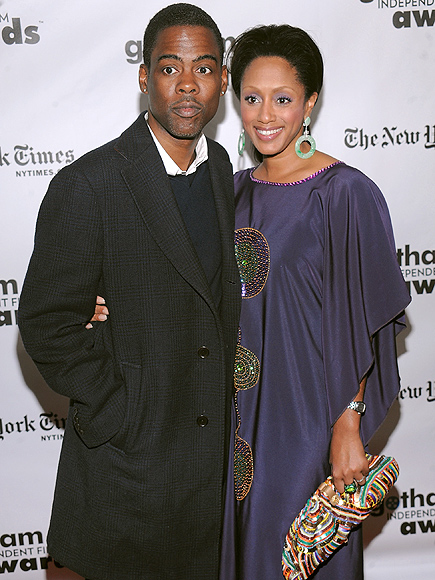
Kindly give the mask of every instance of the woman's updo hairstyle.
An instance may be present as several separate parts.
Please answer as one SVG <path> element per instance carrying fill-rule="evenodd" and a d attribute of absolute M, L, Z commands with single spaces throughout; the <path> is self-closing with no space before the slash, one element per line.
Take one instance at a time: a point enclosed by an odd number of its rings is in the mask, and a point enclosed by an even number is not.
<path fill-rule="evenodd" d="M 310 36 L 302 29 L 288 25 L 264 25 L 250 29 L 238 36 L 230 48 L 228 60 L 232 86 L 236 96 L 240 101 L 241 83 L 246 69 L 253 60 L 259 57 L 269 57 L 274 56 L 283 58 L 295 69 L 300 83 L 304 87 L 306 100 L 315 92 L 320 93 L 323 82 L 323 59 L 317 46 Z"/>

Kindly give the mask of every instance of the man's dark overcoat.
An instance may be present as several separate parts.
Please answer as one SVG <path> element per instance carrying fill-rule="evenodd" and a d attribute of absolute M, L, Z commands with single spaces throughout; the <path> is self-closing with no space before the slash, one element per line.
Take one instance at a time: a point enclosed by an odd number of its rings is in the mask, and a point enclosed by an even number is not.
<path fill-rule="evenodd" d="M 58 562 L 93 580 L 177 579 L 184 580 L 217 580 L 234 363 L 240 300 L 239 278 L 233 246 L 234 215 L 232 167 L 224 149 L 208 139 L 210 175 L 221 237 L 222 257 L 222 300 L 218 310 L 182 218 L 163 165 L 142 114 L 119 138 L 88 154 L 62 170 L 52 181 L 39 213 L 34 249 L 21 298 L 19 320 L 24 345 L 52 389 L 72 399 L 60 460 L 48 544 L 49 552 Z M 108 321 L 86 329 L 84 324 L 93 315 L 96 295 L 104 296 L 110 311 Z"/>

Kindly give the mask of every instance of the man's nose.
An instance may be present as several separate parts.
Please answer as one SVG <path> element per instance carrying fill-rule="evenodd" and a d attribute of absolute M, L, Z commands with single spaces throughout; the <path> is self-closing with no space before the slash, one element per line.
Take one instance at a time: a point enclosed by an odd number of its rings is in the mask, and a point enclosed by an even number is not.
<path fill-rule="evenodd" d="M 177 85 L 177 92 L 186 93 L 195 93 L 199 92 L 198 84 L 195 77 L 191 71 L 183 71 L 179 78 Z"/>

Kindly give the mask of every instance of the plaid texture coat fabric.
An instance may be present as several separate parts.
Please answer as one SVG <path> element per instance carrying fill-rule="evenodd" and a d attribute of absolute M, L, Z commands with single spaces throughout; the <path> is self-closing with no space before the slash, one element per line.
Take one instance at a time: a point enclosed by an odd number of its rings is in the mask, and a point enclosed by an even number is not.
<path fill-rule="evenodd" d="M 224 149 L 208 139 L 210 174 L 221 236 L 222 256 L 222 300 L 218 310 L 183 221 L 159 155 L 142 114 L 119 138 L 87 154 L 60 172 L 52 181 L 39 213 L 33 253 L 20 300 L 19 325 L 25 347 L 52 389 L 72 399 L 60 459 L 48 542 L 49 552 L 57 561 L 80 574 L 96 580 L 172 579 L 195 580 L 217 579 L 232 392 L 235 348 L 240 305 L 240 285 L 233 244 L 234 216 L 232 167 Z M 84 328 L 93 313 L 97 294 L 105 297 L 110 313 L 108 321 Z"/>

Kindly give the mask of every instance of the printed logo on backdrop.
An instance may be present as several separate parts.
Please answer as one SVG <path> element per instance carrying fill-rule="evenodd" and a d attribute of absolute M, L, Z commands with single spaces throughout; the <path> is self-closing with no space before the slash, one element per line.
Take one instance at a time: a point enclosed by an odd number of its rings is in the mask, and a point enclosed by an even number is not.
<path fill-rule="evenodd" d="M 406 244 L 404 248 L 397 248 L 397 259 L 409 291 L 411 295 L 421 296 L 435 294 L 435 249 L 416 250 L 410 244 Z"/>
<path fill-rule="evenodd" d="M 142 57 L 143 49 L 143 44 L 142 40 L 128 40 L 125 45 L 125 49 L 126 59 L 129 64 L 139 64 L 143 62 L 143 55 Z M 226 38 L 223 38 L 224 42 L 225 55 L 235 38 L 231 36 Z"/>
<path fill-rule="evenodd" d="M 20 144 L 9 148 L 5 148 L 0 145 L 0 170 L 7 168 L 15 168 L 15 177 L 36 177 L 53 176 L 65 165 L 72 163 L 74 160 L 74 149 L 53 151 L 49 150 L 39 150 L 27 144 Z"/>
<path fill-rule="evenodd" d="M 388 495 L 377 509 L 372 512 L 373 516 L 378 517 L 386 514 L 387 520 L 394 520 L 401 522 L 400 527 L 401 534 L 406 536 L 409 535 L 435 533 L 435 492 L 424 493 L 420 490 L 416 491 L 416 488 L 412 488 L 408 491 L 404 491 L 399 495 L 395 489 Z"/>
<path fill-rule="evenodd" d="M 8 13 L 4 14 L 0 14 L 0 27 L 2 40 L 7 45 L 21 45 L 25 44 L 32 45 L 37 44 L 40 40 L 40 36 L 38 32 L 39 27 L 35 25 L 29 24 L 18 17 L 10 17 Z"/>
<path fill-rule="evenodd" d="M 435 402 L 435 381 L 429 381 L 423 386 L 408 386 L 400 389 L 398 397 L 401 401 L 421 401 L 424 403 L 431 403 Z"/>
<path fill-rule="evenodd" d="M 348 128 L 344 129 L 344 144 L 351 149 L 357 148 L 365 151 L 372 148 L 385 149 L 411 147 L 416 147 L 435 150 L 435 125 L 428 124 L 419 129 L 394 126 L 380 128 L 377 132 L 372 132 L 360 127 Z"/>
<path fill-rule="evenodd" d="M 0 301 L 0 327 L 10 327 L 17 324 L 17 312 L 19 300 L 19 293 L 17 281 L 14 279 L 0 279 L 0 290 L 1 294 Z"/>
<path fill-rule="evenodd" d="M 62 568 L 62 566 L 53 560 L 47 553 L 46 545 L 41 531 L 10 533 L 6 533 L 0 532 L 0 574 L 16 574 L 16 578 L 22 577 L 21 572 L 26 572 L 38 570 L 46 570 L 53 565 L 57 568 Z"/>
<path fill-rule="evenodd" d="M 51 412 L 40 413 L 38 417 L 29 418 L 29 416 L 25 415 L 19 418 L 15 417 L 0 417 L 0 446 L 2 441 L 10 440 L 21 435 L 31 435 L 40 437 L 41 442 L 56 441 L 62 441 L 67 418 L 58 417 L 57 413 Z"/>
<path fill-rule="evenodd" d="M 435 23 L 435 10 L 434 8 L 435 0 L 359 0 L 364 3 L 376 5 L 379 10 L 394 10 L 392 17 L 392 24 L 396 29 L 409 28 L 413 27 L 420 28 L 432 27 Z M 396 10 L 403 7 L 406 10 Z"/>

